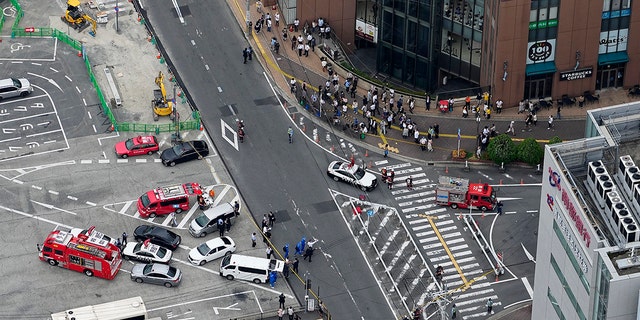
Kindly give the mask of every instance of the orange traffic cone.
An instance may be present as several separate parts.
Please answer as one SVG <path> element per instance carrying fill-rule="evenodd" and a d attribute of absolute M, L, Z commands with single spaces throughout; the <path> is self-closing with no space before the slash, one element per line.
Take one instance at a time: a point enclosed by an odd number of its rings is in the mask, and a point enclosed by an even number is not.
<path fill-rule="evenodd" d="M 522 177 L 520 184 L 523 185 L 524 183 L 524 181 Z"/>
<path fill-rule="evenodd" d="M 161 54 L 159 51 L 156 56 L 157 59 L 160 59 L 161 58 Z"/>
<path fill-rule="evenodd" d="M 499 185 L 503 185 L 503 180 L 501 179 L 500 178 Z"/>
<path fill-rule="evenodd" d="M 80 49 L 77 53 L 78 58 L 79 57 L 82 57 L 82 52 Z"/>
<path fill-rule="evenodd" d="M 372 168 L 372 163 L 370 160 L 368 163 L 368 167 L 369 169 Z"/>
<path fill-rule="evenodd" d="M 199 130 L 202 131 L 204 130 L 202 129 L 204 129 L 202 124 L 200 124 Z"/>

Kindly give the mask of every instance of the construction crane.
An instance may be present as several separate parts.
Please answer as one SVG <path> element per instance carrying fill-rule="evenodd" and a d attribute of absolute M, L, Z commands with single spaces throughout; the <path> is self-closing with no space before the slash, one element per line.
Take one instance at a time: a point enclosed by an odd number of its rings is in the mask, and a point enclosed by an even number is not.
<path fill-rule="evenodd" d="M 173 108 L 173 104 L 171 101 L 167 101 L 165 88 L 164 83 L 164 76 L 161 70 L 158 76 L 154 79 L 159 88 L 154 90 L 154 98 L 151 103 L 153 109 L 154 115 L 154 120 L 157 121 L 159 116 L 169 116 L 172 121 L 174 117 Z"/>
<path fill-rule="evenodd" d="M 96 20 L 92 18 L 88 15 L 83 12 L 80 6 L 80 0 L 68 0 L 67 3 L 68 6 L 64 16 L 61 17 L 61 20 L 80 32 L 82 31 L 91 25 L 92 29 L 89 33 L 90 35 L 95 37 L 97 29 L 97 24 Z"/>

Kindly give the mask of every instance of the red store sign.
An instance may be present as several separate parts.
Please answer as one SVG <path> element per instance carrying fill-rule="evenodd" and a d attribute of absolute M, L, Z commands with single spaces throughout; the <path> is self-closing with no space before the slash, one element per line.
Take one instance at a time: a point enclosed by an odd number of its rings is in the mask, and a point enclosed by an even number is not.
<path fill-rule="evenodd" d="M 591 239 L 588 231 L 574 204 L 571 200 L 568 193 L 561 187 L 560 182 L 560 176 L 558 173 L 553 171 L 550 166 L 548 170 L 549 174 L 549 184 L 553 187 L 557 189 L 563 193 L 561 197 L 563 205 L 569 214 L 570 217 L 583 240 L 587 248 L 589 248 Z"/>

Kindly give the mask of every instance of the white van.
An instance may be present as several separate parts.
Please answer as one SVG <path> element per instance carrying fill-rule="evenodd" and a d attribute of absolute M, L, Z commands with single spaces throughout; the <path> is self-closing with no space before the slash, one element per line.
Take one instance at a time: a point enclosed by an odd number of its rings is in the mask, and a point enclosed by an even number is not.
<path fill-rule="evenodd" d="M 224 203 L 215 207 L 207 209 L 190 223 L 189 230 L 190 234 L 195 237 L 203 237 L 214 232 L 218 232 L 217 222 L 221 217 L 223 221 L 230 217 L 231 221 L 235 220 L 235 215 L 233 206 L 229 203 Z"/>
<path fill-rule="evenodd" d="M 23 78 L 9 78 L 0 80 L 0 100 L 19 96 L 24 97 L 33 92 L 33 88 L 28 80 Z"/>
<path fill-rule="evenodd" d="M 269 280 L 269 273 L 272 271 L 282 272 L 284 268 L 284 261 L 275 259 L 270 259 L 232 254 L 224 257 L 220 266 L 220 276 L 225 277 L 229 280 L 239 279 L 242 280 L 251 281 L 257 284 L 262 283 L 267 283 Z"/>

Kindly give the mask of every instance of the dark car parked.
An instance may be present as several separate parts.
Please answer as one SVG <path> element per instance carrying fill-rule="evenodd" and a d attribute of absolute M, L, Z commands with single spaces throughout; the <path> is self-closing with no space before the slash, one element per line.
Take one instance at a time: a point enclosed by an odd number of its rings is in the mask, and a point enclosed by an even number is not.
<path fill-rule="evenodd" d="M 173 232 L 164 228 L 156 226 L 144 225 L 140 225 L 135 229 L 134 233 L 134 237 L 136 241 L 143 241 L 149 239 L 151 243 L 174 250 L 176 249 L 181 242 L 181 237 Z"/>
<path fill-rule="evenodd" d="M 201 140 L 195 140 L 193 141 L 188 141 L 180 143 L 169 149 L 162 151 L 161 156 L 162 163 L 166 166 L 175 166 L 175 164 L 188 161 L 195 159 L 201 160 L 209 154 L 209 150 L 206 142 Z"/>

